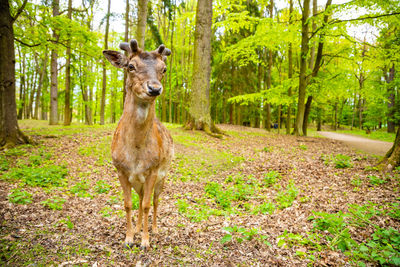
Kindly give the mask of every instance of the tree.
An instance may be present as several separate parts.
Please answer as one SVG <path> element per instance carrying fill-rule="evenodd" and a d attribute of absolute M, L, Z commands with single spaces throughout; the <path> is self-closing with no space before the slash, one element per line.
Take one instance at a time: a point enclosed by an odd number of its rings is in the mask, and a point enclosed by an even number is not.
<path fill-rule="evenodd" d="M 307 69 L 307 56 L 309 49 L 309 24 L 308 26 L 309 20 L 308 21 L 310 5 L 310 0 L 303 0 L 302 18 L 301 35 L 302 37 L 301 42 L 300 65 L 299 84 L 298 105 L 296 118 L 296 122 L 294 126 L 294 135 L 301 135 L 301 132 L 304 118 L 305 106 L 305 101 L 307 81 L 306 71 Z"/>
<path fill-rule="evenodd" d="M 190 99 L 189 115 L 189 119 L 186 124 L 185 128 L 190 129 L 203 130 L 207 133 L 214 136 L 219 136 L 220 131 L 215 127 L 211 119 L 210 112 L 210 86 L 211 64 L 211 37 L 212 33 L 211 29 L 212 21 L 212 0 L 199 0 L 197 5 L 196 14 L 195 41 L 193 65 L 192 88 Z"/>
<path fill-rule="evenodd" d="M 103 125 L 104 125 L 105 101 L 106 95 L 106 83 L 107 85 L 106 76 L 107 78 L 106 70 L 106 66 L 104 58 L 103 60 L 103 75 L 102 88 L 100 114 L 100 124 Z M 110 10 L 111 0 L 108 0 L 108 8 L 106 16 L 106 26 L 105 33 L 104 46 L 104 50 L 107 50 L 108 48 L 108 40 L 109 26 Z"/>
<path fill-rule="evenodd" d="M 144 50 L 145 46 L 145 34 L 146 30 L 147 14 L 147 8 L 148 0 L 138 0 L 138 18 L 136 35 L 136 39 L 138 42 L 139 47 L 143 48 Z"/>
<path fill-rule="evenodd" d="M 387 152 L 385 156 L 382 160 L 379 165 L 380 169 L 391 171 L 395 168 L 400 166 L 400 127 L 398 127 L 398 128 L 395 140 L 393 145 L 391 149 Z"/>
<path fill-rule="evenodd" d="M 10 8 L 8 0 L 0 0 L 0 51 L 2 51 L 0 54 L 0 129 L 0 145 L 4 147 L 10 147 L 18 144 L 29 143 L 29 139 L 21 132 L 18 126 L 15 90 L 16 90 L 15 83 L 15 60 L 13 24 L 25 7 L 27 0 L 25 0 L 19 8 L 14 16 L 11 15 Z"/>
<path fill-rule="evenodd" d="M 58 125 L 58 75 L 57 62 L 58 56 L 56 48 L 53 48 L 51 52 L 51 77 L 50 100 L 50 116 L 49 125 Z M 53 14 L 53 18 L 54 18 L 60 15 L 59 8 L 59 0 L 53 0 L 52 4 Z M 53 42 L 58 42 L 59 36 L 57 26 L 57 22 L 54 22 L 53 29 Z"/>
<path fill-rule="evenodd" d="M 71 67 L 71 38 L 70 33 L 68 33 L 68 37 L 66 53 L 66 57 L 65 76 L 65 97 L 64 118 L 64 125 L 67 126 L 71 124 L 72 117 L 72 113 L 70 100 L 71 96 L 71 73 L 70 75 Z M 70 21 L 72 17 L 72 0 L 68 0 L 68 7 L 67 16 Z"/>

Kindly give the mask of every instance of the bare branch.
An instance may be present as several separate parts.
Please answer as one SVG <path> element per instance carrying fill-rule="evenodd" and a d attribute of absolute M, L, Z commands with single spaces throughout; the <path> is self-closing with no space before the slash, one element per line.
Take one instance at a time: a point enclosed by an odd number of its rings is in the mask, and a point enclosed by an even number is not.
<path fill-rule="evenodd" d="M 14 40 L 20 43 L 25 46 L 30 47 L 34 47 L 42 45 L 40 44 L 42 43 L 34 44 L 30 44 L 26 43 L 23 41 L 15 37 L 14 36 Z"/>
<path fill-rule="evenodd" d="M 12 22 L 16 21 L 17 19 L 23 11 L 27 3 L 27 0 L 24 0 L 23 4 L 20 6 L 16 13 L 12 18 Z"/>

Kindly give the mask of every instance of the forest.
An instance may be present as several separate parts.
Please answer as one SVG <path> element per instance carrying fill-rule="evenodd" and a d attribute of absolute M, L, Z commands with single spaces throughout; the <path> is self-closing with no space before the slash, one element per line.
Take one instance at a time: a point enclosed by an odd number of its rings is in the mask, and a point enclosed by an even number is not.
<path fill-rule="evenodd" d="M 58 264 L 62 266 L 157 265 L 238 265 L 341 266 L 400 265 L 400 78 L 398 74 L 400 54 L 400 2 L 395 0 L 125 0 L 0 0 L 0 259 L 7 266 Z M 130 70 L 108 62 L 103 51 L 131 52 L 133 38 L 141 49 L 165 54 L 166 69 L 162 81 L 162 93 L 155 101 L 155 115 L 169 130 L 175 145 L 175 155 L 168 173 L 158 216 L 160 233 L 150 233 L 150 250 L 139 249 L 140 237 L 135 235 L 133 249 L 122 248 L 125 226 L 124 198 L 111 157 L 112 136 L 129 100 L 127 85 Z M 358 138 L 361 147 L 331 139 L 327 132 Z M 140 210 L 138 196 L 133 193 L 133 210 Z M 373 150 L 362 149 L 377 138 Z"/>

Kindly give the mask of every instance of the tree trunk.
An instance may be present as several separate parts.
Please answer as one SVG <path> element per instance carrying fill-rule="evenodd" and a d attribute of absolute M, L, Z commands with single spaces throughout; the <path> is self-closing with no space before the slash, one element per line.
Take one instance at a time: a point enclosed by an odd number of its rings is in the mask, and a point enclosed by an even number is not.
<path fill-rule="evenodd" d="M 394 119 L 395 111 L 395 95 L 394 88 L 395 86 L 393 82 L 395 74 L 395 65 L 393 64 L 389 71 L 389 75 L 385 75 L 386 81 L 388 85 L 387 84 L 388 92 L 388 111 L 387 124 L 388 124 L 387 128 L 387 132 L 390 133 L 394 133 L 395 131 L 395 117 Z"/>
<path fill-rule="evenodd" d="M 148 0 L 138 0 L 138 18 L 136 36 L 137 41 L 140 48 L 145 49 L 145 34 L 146 30 L 147 14 L 147 8 Z"/>
<path fill-rule="evenodd" d="M 18 126 L 17 115 L 17 111 L 15 91 L 16 91 L 15 82 L 15 61 L 14 40 L 13 23 L 17 17 L 11 17 L 9 4 L 9 0 L 0 0 L 0 81 L 0 146 L 8 148 L 18 144 L 29 143 L 29 139 L 21 132 Z M 27 1 L 24 1 L 21 10 L 25 6 Z"/>
<path fill-rule="evenodd" d="M 57 52 L 54 48 L 51 52 L 51 77 L 50 100 L 50 117 L 49 124 L 52 125 L 57 125 L 58 123 L 58 77 L 57 62 L 58 56 Z M 53 10 L 53 17 L 55 17 L 59 15 L 59 0 L 53 0 L 52 4 Z M 59 37 L 58 32 L 57 34 L 58 29 L 53 29 L 53 39 L 58 42 Z"/>
<path fill-rule="evenodd" d="M 189 111 L 190 117 L 186 124 L 185 128 L 190 129 L 204 130 L 207 133 L 214 136 L 220 136 L 212 133 L 220 131 L 213 125 L 210 114 L 210 86 L 211 64 L 211 37 L 212 33 L 211 29 L 212 21 L 212 0 L 199 0 L 197 5 L 196 14 L 196 23 L 195 32 L 194 51 L 192 85 Z"/>
<path fill-rule="evenodd" d="M 106 88 L 106 66 L 104 58 L 103 60 L 103 71 L 102 90 L 101 100 L 100 117 L 100 124 L 103 125 L 104 125 L 105 106 Z M 110 10 L 111 0 L 108 0 L 108 10 L 106 16 L 106 27 L 104 45 L 104 50 L 107 50 L 108 48 L 108 42 L 109 24 Z"/>
<path fill-rule="evenodd" d="M 20 120 L 22 120 L 24 112 L 25 100 L 25 60 L 25 56 L 22 56 L 21 49 L 19 49 L 20 67 L 21 71 L 22 69 L 22 73 L 20 76 L 20 85 L 19 100 L 20 100 L 17 117 Z"/>
<path fill-rule="evenodd" d="M 64 126 L 67 126 L 71 124 L 72 117 L 71 102 L 71 76 L 70 72 L 71 64 L 71 37 L 68 33 L 67 42 L 66 56 L 65 75 L 65 96 L 64 117 Z M 71 21 L 72 17 L 72 0 L 68 0 L 68 11 L 67 16 L 70 21 Z"/>
<path fill-rule="evenodd" d="M 303 0 L 302 20 L 302 24 L 301 33 L 302 37 L 301 42 L 300 65 L 299 82 L 299 86 L 298 105 L 296 118 L 296 122 L 294 126 L 294 133 L 297 137 L 302 134 L 302 127 L 304 118 L 305 106 L 305 101 L 307 81 L 306 73 L 307 69 L 307 56 L 309 49 L 309 39 L 308 32 L 309 34 L 308 22 L 309 14 L 310 0 Z"/>
<path fill-rule="evenodd" d="M 387 152 L 385 156 L 380 163 L 378 167 L 381 169 L 388 171 L 392 171 L 395 168 L 400 166 L 400 126 L 397 131 L 396 137 L 393 145 L 391 149 Z"/>
<path fill-rule="evenodd" d="M 129 4 L 129 0 L 126 0 L 125 20 L 125 28 L 124 41 L 128 43 L 129 41 L 129 11 L 130 7 Z M 124 69 L 123 88 L 123 100 L 122 102 L 124 105 L 125 101 L 126 93 L 126 89 L 127 71 L 128 70 Z M 128 54 L 125 50 L 125 55 L 128 56 Z M 122 108 L 123 110 L 123 105 Z"/>
<path fill-rule="evenodd" d="M 41 69 L 40 70 L 39 81 L 36 98 L 36 102 L 34 115 L 34 119 L 39 120 L 37 119 L 40 119 L 39 113 L 40 115 L 39 109 L 41 102 L 42 89 L 44 81 L 45 71 L 47 67 L 47 63 L 48 59 L 47 60 L 48 53 L 47 55 L 47 50 L 46 48 L 43 59 L 43 64 Z"/>
<path fill-rule="evenodd" d="M 308 136 L 307 135 L 308 119 L 311 108 L 311 106 L 313 98 L 312 96 L 308 96 L 307 101 L 305 106 L 304 119 L 302 127 L 303 133 L 304 136 Z"/>
<path fill-rule="evenodd" d="M 292 43 L 289 43 L 288 48 L 288 78 L 291 79 L 293 75 L 293 69 L 292 50 Z M 287 110 L 286 127 L 286 134 L 290 134 L 291 126 L 291 121 L 292 103 L 290 99 Z M 289 19 L 289 24 L 292 24 L 293 8 L 293 0 L 290 0 Z M 292 88 L 290 87 L 289 86 L 288 93 L 289 99 L 292 95 Z"/>

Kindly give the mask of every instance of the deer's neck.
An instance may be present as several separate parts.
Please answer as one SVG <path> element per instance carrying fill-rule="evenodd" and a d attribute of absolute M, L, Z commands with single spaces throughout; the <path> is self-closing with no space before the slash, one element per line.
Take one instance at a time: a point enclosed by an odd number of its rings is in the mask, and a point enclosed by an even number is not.
<path fill-rule="evenodd" d="M 142 144 L 144 144 L 150 133 L 152 129 L 155 116 L 155 101 L 151 102 L 147 102 L 143 101 L 138 98 L 132 93 L 127 93 L 126 98 L 124 105 L 124 109 L 123 114 L 121 121 L 123 130 L 126 134 L 127 140 L 125 141 L 133 142 L 135 146 Z"/>

